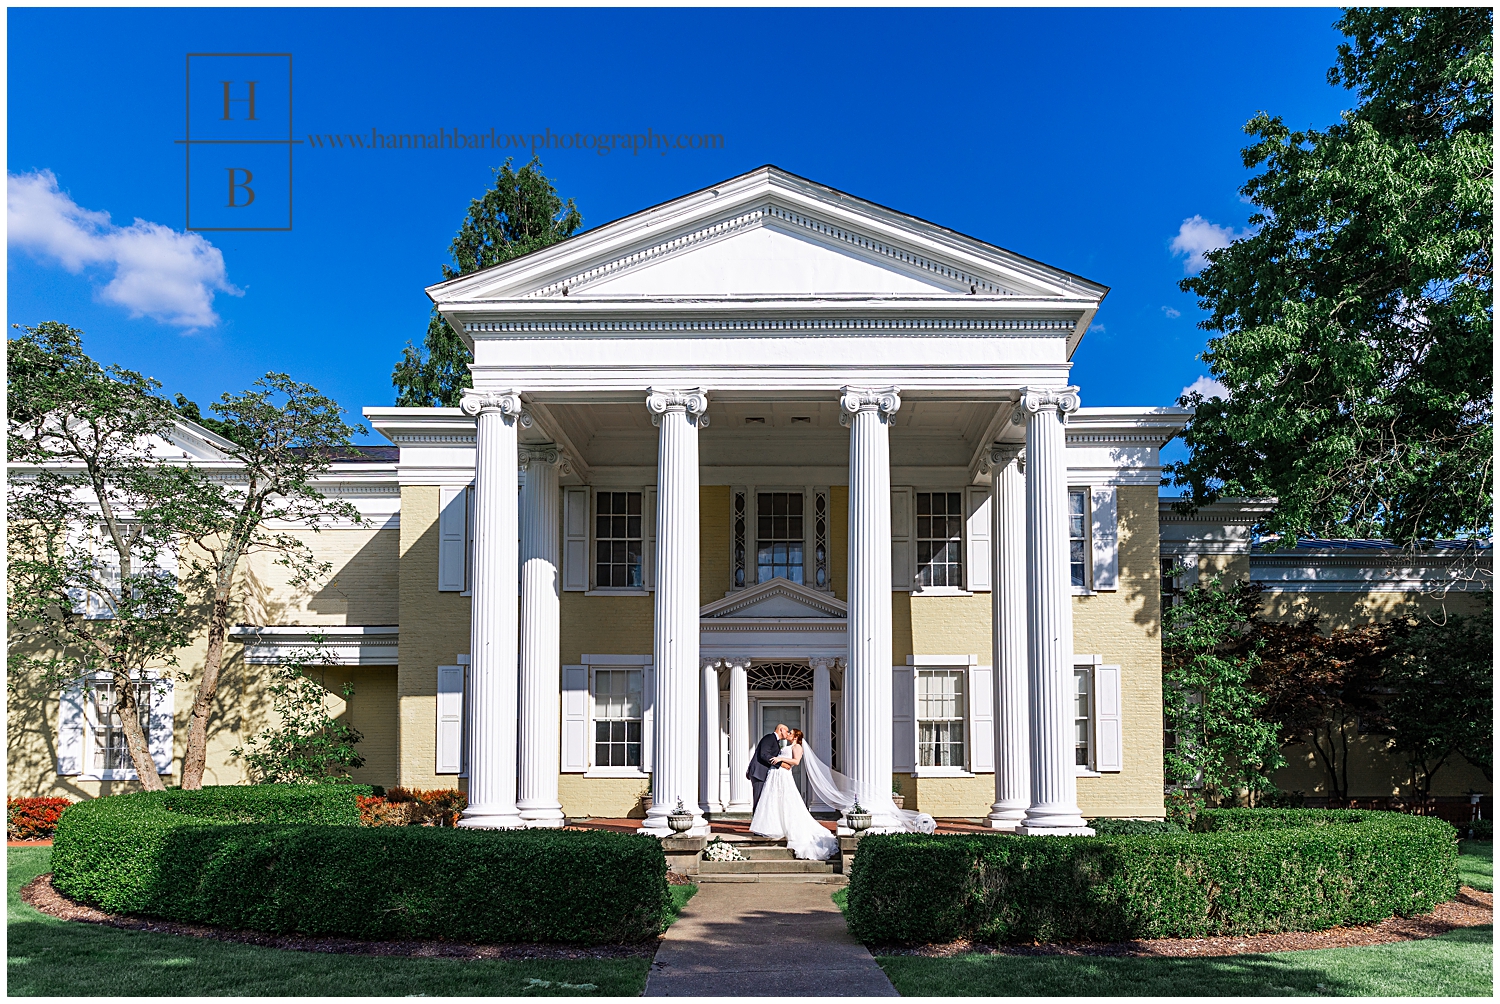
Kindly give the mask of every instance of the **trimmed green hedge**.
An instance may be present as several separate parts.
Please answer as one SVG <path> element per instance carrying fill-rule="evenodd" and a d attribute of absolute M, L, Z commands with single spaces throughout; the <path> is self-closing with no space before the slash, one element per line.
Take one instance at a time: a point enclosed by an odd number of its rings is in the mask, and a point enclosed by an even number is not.
<path fill-rule="evenodd" d="M 852 867 L 847 914 L 854 935 L 867 943 L 919 943 L 967 938 L 985 942 L 1136 939 L 1312 930 L 1427 912 L 1456 894 L 1458 883 L 1456 837 L 1452 826 L 1438 819 L 1371 811 L 1226 809 L 1203 811 L 1193 833 L 1088 838 L 895 834 L 869 836 L 861 841 Z"/>
<path fill-rule="evenodd" d="M 656 936 L 669 905 L 665 857 L 657 840 L 628 834 L 547 830 L 480 831 L 422 827 L 360 827 L 354 797 L 369 793 L 363 786 L 261 786 L 121 794 L 74 804 L 59 821 L 52 854 L 54 886 L 71 897 L 111 911 L 269 932 L 384 939 L 425 938 L 494 943 L 553 942 L 591 944 L 636 942 Z"/>

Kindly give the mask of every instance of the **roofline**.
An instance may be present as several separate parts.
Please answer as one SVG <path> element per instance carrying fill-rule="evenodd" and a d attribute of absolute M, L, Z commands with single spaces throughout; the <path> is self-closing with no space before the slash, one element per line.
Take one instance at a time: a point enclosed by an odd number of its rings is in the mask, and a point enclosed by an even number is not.
<path fill-rule="evenodd" d="M 486 272 L 508 267 L 523 260 L 606 228 L 656 211 L 673 203 L 691 198 L 762 172 L 777 173 L 861 204 L 917 222 L 956 237 L 1008 255 L 1037 267 L 1057 273 L 1097 290 L 1100 304 L 1112 288 L 1095 281 L 946 226 L 841 190 L 768 163 L 605 222 L 501 263 L 438 282 L 423 289 L 435 305 L 440 301 L 433 291 L 461 280 L 469 280 Z"/>

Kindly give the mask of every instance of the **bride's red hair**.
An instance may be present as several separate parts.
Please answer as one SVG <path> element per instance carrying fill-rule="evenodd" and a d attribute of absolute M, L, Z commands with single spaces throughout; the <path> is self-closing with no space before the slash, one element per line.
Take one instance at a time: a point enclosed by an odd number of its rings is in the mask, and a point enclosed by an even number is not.
<path fill-rule="evenodd" d="M 804 738 L 804 734 L 802 730 L 796 729 L 790 729 L 789 731 L 792 743 L 801 743 Z"/>

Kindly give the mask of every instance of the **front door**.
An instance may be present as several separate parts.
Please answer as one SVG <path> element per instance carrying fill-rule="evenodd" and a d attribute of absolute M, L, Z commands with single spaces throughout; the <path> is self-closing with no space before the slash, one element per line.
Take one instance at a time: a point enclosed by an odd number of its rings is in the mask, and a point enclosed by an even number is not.
<path fill-rule="evenodd" d="M 772 732 L 778 724 L 784 724 L 790 728 L 805 730 L 804 721 L 805 701 L 771 701 L 763 700 L 759 703 L 761 728 L 758 735 L 764 735 Z M 793 775 L 798 788 L 806 800 L 806 790 L 802 767 L 793 768 Z"/>

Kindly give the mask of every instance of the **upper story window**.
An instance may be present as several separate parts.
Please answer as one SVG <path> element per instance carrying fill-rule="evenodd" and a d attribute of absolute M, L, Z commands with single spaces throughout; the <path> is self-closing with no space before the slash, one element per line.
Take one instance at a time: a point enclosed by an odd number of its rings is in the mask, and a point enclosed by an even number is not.
<path fill-rule="evenodd" d="M 966 764 L 964 744 L 964 672 L 960 670 L 918 670 L 916 678 L 916 714 L 918 729 L 918 767 L 962 767 Z"/>
<path fill-rule="evenodd" d="M 964 582 L 962 564 L 963 542 L 963 519 L 962 492 L 917 492 L 916 497 L 918 582 L 922 587 L 939 586 L 962 587 Z"/>
<path fill-rule="evenodd" d="M 596 494 L 595 571 L 596 588 L 641 588 L 643 583 L 642 492 L 601 491 Z"/>
<path fill-rule="evenodd" d="M 804 494 L 800 492 L 759 492 L 757 498 L 757 582 L 763 583 L 775 578 L 783 578 L 801 584 L 804 580 Z"/>
<path fill-rule="evenodd" d="M 87 696 L 87 711 L 86 720 L 90 737 L 88 751 L 90 772 L 134 769 L 135 765 L 128 750 L 121 713 L 118 685 L 113 680 L 91 682 Z M 136 683 L 137 718 L 144 734 L 150 738 L 150 713 L 152 701 L 152 686 L 149 682 Z"/>
<path fill-rule="evenodd" d="M 1160 562 L 1161 588 L 1162 606 L 1164 610 L 1175 606 L 1181 597 L 1182 591 L 1178 583 L 1181 570 L 1177 557 L 1161 557 Z"/>
<path fill-rule="evenodd" d="M 1087 565 L 1088 541 L 1087 537 L 1088 493 L 1086 489 L 1070 489 L 1068 494 L 1069 510 L 1069 552 L 1071 579 L 1071 585 L 1076 588 L 1087 588 Z"/>

